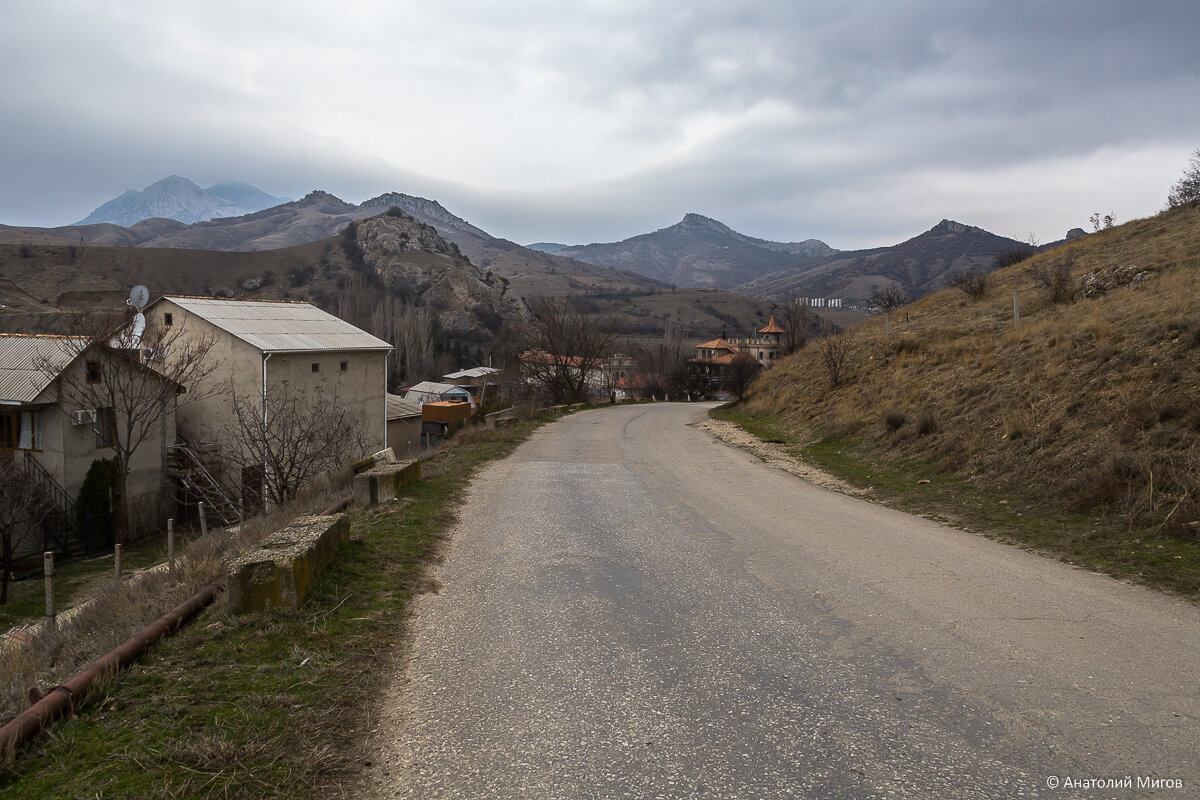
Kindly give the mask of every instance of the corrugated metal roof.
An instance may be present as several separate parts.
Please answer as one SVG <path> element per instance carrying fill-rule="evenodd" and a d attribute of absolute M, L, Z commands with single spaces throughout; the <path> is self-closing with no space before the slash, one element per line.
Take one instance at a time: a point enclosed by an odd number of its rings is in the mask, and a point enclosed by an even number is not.
<path fill-rule="evenodd" d="M 444 394 L 448 392 L 452 392 L 456 394 L 470 394 L 467 390 L 457 386 L 449 384 L 430 381 L 423 381 L 409 388 L 408 392 Z"/>
<path fill-rule="evenodd" d="M 392 345 L 309 303 L 232 300 L 166 296 L 158 302 L 169 301 L 264 352 L 306 352 L 319 351 L 390 350 Z"/>
<path fill-rule="evenodd" d="M 407 400 L 402 396 L 388 393 L 386 396 L 386 419 L 391 420 L 405 417 L 420 416 L 422 412 L 421 404 L 419 403 Z"/>
<path fill-rule="evenodd" d="M 464 378 L 478 378 L 490 376 L 499 373 L 499 369 L 491 367 L 477 367 L 441 376 L 447 381 L 453 381 L 460 380 Z"/>
<path fill-rule="evenodd" d="M 30 403 L 86 348 L 88 340 L 84 337 L 2 334 L 0 338 L 0 401 L 12 403 Z"/>

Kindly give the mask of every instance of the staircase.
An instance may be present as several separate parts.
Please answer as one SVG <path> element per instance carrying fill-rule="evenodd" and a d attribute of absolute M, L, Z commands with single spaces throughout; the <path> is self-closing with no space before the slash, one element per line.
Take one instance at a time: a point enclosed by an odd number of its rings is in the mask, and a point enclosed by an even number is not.
<path fill-rule="evenodd" d="M 237 525 L 241 518 L 240 507 L 230 491 L 223 486 L 205 462 L 205 456 L 212 460 L 212 448 L 197 444 L 193 445 L 177 430 L 178 443 L 168 446 L 168 462 L 170 471 L 178 480 L 183 493 L 182 502 L 194 502 L 201 499 L 205 504 L 206 513 L 215 513 L 224 526 Z"/>
<path fill-rule="evenodd" d="M 93 557 L 91 542 L 84 536 L 77 523 L 77 511 L 76 504 L 57 480 L 29 451 L 25 451 L 23 461 L 24 472 L 32 485 L 41 507 L 38 516 L 43 536 L 42 549 L 64 555 L 68 560 Z"/>

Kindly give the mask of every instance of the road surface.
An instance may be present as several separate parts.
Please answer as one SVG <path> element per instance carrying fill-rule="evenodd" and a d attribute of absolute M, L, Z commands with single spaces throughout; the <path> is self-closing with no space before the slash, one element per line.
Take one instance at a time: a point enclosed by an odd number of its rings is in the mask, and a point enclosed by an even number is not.
<path fill-rule="evenodd" d="M 515 453 L 478 477 L 436 577 L 443 588 L 416 601 L 410 652 L 383 711 L 379 750 L 361 796 L 375 798 L 996 798 L 1200 797 L 1200 612 L 1196 607 L 1010 547 L 806 483 L 694 428 L 709 406 L 658 403 L 584 412 L 545 427 Z"/>

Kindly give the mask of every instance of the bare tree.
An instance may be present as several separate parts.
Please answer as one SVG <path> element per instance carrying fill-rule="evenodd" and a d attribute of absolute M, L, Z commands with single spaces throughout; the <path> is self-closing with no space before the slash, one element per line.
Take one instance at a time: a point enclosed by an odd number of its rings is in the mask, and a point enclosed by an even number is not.
<path fill-rule="evenodd" d="M 528 303 L 533 316 L 531 321 L 507 332 L 505 343 L 513 373 L 521 375 L 523 382 L 540 394 L 545 401 L 555 404 L 588 401 L 595 393 L 594 388 L 602 384 L 602 366 L 612 355 L 620 327 L 620 320 L 616 315 L 593 316 L 564 298 L 538 297 Z"/>
<path fill-rule="evenodd" d="M 988 273 L 978 268 L 967 270 L 957 270 L 951 274 L 950 279 L 951 285 L 961 290 L 972 300 L 978 300 L 986 295 L 988 284 Z"/>
<path fill-rule="evenodd" d="M 783 306 L 783 325 L 784 333 L 782 339 L 785 354 L 790 354 L 802 349 L 806 346 L 808 339 L 810 322 L 812 318 L 807 299 L 794 293 Z"/>
<path fill-rule="evenodd" d="M 71 319 L 70 328 L 76 335 L 69 341 L 76 342 L 73 362 L 82 365 L 60 372 L 61 365 L 42 363 L 43 370 L 58 377 L 61 406 L 65 411 L 72 407 L 94 411 L 97 438 L 113 450 L 118 468 L 120 494 L 115 523 L 117 542 L 123 542 L 129 534 L 130 500 L 127 484 L 133 457 L 146 441 L 161 435 L 163 427 L 178 408 L 220 392 L 220 385 L 204 386 L 218 365 L 211 351 L 216 339 L 209 335 L 191 336 L 182 322 L 172 326 L 153 326 L 140 335 L 131 329 L 132 320 L 92 310 L 76 313 Z"/>
<path fill-rule="evenodd" d="M 294 498 L 300 489 L 318 477 L 335 472 L 366 453 L 370 441 L 365 428 L 366 423 L 348 407 L 340 403 L 336 387 L 327 396 L 322 387 L 317 387 L 311 395 L 290 392 L 285 386 L 271 388 L 265 397 L 231 395 L 232 424 L 225 434 L 232 445 L 225 454 L 229 460 L 244 468 L 262 470 L 263 495 L 271 504 L 280 505 Z"/>
<path fill-rule="evenodd" d="M 830 387 L 835 388 L 844 382 L 848 362 L 855 351 L 852 331 L 836 332 L 832 325 L 824 322 L 821 327 L 821 336 L 818 342 L 822 363 L 826 371 Z"/>
<path fill-rule="evenodd" d="M 416 301 L 404 295 L 380 297 L 381 287 L 372 285 L 365 275 L 357 273 L 350 278 L 338 301 L 338 316 L 393 344 L 394 348 L 388 355 L 388 375 L 396 384 L 430 378 L 434 369 L 434 311 L 430 307 L 417 305 Z"/>
<path fill-rule="evenodd" d="M 889 315 L 893 311 L 909 302 L 909 298 L 902 288 L 896 284 L 890 284 L 873 291 L 868 300 L 869 307 L 877 309 Z"/>
<path fill-rule="evenodd" d="M 1188 166 L 1179 181 L 1173 184 L 1168 195 L 1168 208 L 1176 208 L 1200 199 L 1200 148 L 1191 153 Z"/>
<path fill-rule="evenodd" d="M 638 366 L 639 387 L 642 392 L 658 396 L 670 394 L 683 395 L 689 391 L 688 361 L 692 351 L 686 344 L 687 330 L 677 322 L 668 321 L 664 326 L 662 338 L 655 344 L 630 347 L 634 360 Z"/>
<path fill-rule="evenodd" d="M 762 366 L 758 359 L 746 353 L 739 352 L 733 356 L 730 362 L 725 368 L 726 386 L 735 396 L 739 403 L 744 399 L 751 385 L 762 371 Z"/>
<path fill-rule="evenodd" d="M 1075 280 L 1073 274 L 1073 269 L 1075 261 L 1075 253 L 1069 249 L 1062 257 L 1052 261 L 1046 260 L 1035 262 L 1030 271 L 1030 275 L 1039 286 L 1044 290 L 1049 301 L 1056 304 L 1068 304 L 1073 301 L 1075 290 Z"/>
<path fill-rule="evenodd" d="M 50 512 L 51 506 L 42 495 L 35 482 L 17 461 L 15 453 L 0 451 L 0 569 L 0 603 L 7 602 L 9 581 L 12 574 L 16 549 L 26 535 L 32 535 Z"/>

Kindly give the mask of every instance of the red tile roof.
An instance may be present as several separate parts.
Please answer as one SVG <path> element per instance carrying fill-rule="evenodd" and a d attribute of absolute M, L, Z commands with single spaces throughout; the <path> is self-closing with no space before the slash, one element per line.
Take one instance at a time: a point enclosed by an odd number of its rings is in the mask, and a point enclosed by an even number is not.
<path fill-rule="evenodd" d="M 781 334 L 785 332 L 781 327 L 777 325 L 772 314 L 769 322 L 767 326 L 759 330 L 759 333 L 777 333 Z"/>
<path fill-rule="evenodd" d="M 723 338 L 719 338 L 700 344 L 696 345 L 696 349 L 723 349 L 728 350 L 732 353 L 738 349 Z"/>

